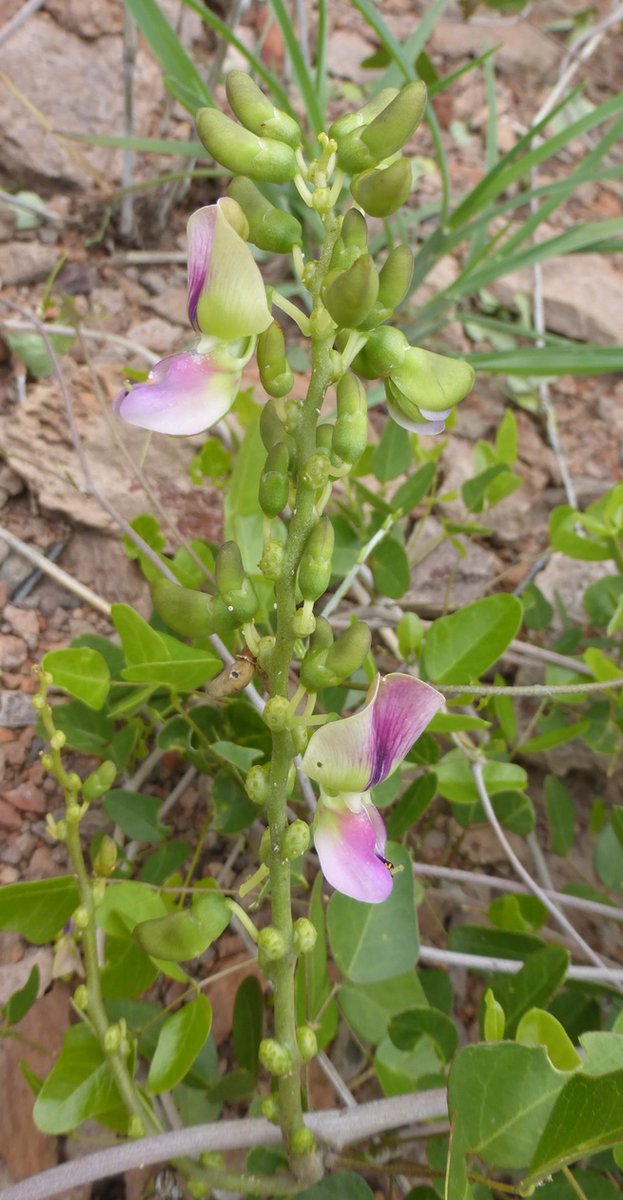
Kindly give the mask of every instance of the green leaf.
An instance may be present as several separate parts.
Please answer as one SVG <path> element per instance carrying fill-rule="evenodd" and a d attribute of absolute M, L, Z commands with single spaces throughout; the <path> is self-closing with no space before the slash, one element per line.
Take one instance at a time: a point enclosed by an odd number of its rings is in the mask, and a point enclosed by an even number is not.
<path fill-rule="evenodd" d="M 503 1008 L 495 998 L 492 988 L 488 988 L 485 992 L 484 996 L 483 1033 L 483 1037 L 486 1042 L 496 1041 L 500 1041 L 504 1038 L 505 1024 L 505 1016 Z"/>
<path fill-rule="evenodd" d="M 430 772 L 409 785 L 396 805 L 387 822 L 388 836 L 393 840 L 398 840 L 417 822 L 432 802 L 437 790 L 437 779 L 434 773 Z"/>
<path fill-rule="evenodd" d="M 612 546 L 604 534 L 601 539 L 595 534 L 591 536 L 585 536 L 577 531 L 578 520 L 584 515 L 568 505 L 556 507 L 550 514 L 549 529 L 550 539 L 553 549 L 558 550 L 572 558 L 583 561 L 607 561 L 613 557 Z"/>
<path fill-rule="evenodd" d="M 110 674 L 108 666 L 101 654 L 94 650 L 84 647 L 50 651 L 43 656 L 42 663 L 43 669 L 52 675 L 54 684 L 95 710 L 101 709 L 107 697 L 110 686 Z"/>
<path fill-rule="evenodd" d="M 589 727 L 589 721 L 582 721 L 548 730 L 522 743 L 522 753 L 538 753 L 566 743 L 582 735 Z"/>
<path fill-rule="evenodd" d="M 257 1077 L 259 1047 L 263 1032 L 264 1000 L 261 986 L 256 976 L 250 974 L 240 985 L 236 994 L 233 1016 L 233 1040 L 235 1057 L 240 1066 L 248 1070 L 253 1076 Z"/>
<path fill-rule="evenodd" d="M 194 896 L 192 910 L 181 910 L 138 923 L 133 930 L 134 936 L 144 952 L 153 958 L 169 962 L 181 962 L 188 961 L 200 955 L 221 935 L 231 919 L 231 912 L 223 894 L 207 889 L 204 894 Z"/>
<path fill-rule="evenodd" d="M 27 332 L 12 333 L 8 331 L 3 335 L 12 352 L 26 367 L 30 375 L 35 379 L 44 378 L 53 373 L 54 366 L 47 347 L 43 339 L 39 334 Z M 58 355 L 65 353 L 71 346 L 75 340 L 74 336 L 53 336 L 48 334 L 52 346 Z"/>
<path fill-rule="evenodd" d="M 520 970 L 515 974 L 497 978 L 493 986 L 495 997 L 502 1006 L 506 1015 L 506 1036 L 514 1036 L 519 1020 L 529 1008 L 545 1006 L 552 998 L 565 977 L 569 962 L 569 953 L 560 946 L 546 946 L 530 955 Z"/>
<path fill-rule="evenodd" d="M 551 1013 L 539 1008 L 531 1008 L 523 1015 L 516 1029 L 516 1041 L 522 1044 L 536 1046 L 541 1045 L 545 1047 L 549 1059 L 556 1068 L 562 1071 L 576 1070 L 582 1061 L 562 1025 Z"/>
<path fill-rule="evenodd" d="M 370 560 L 375 587 L 378 592 L 393 599 L 400 599 L 408 589 L 410 582 L 410 569 L 406 553 L 403 546 L 395 538 L 388 536 L 376 546 Z"/>
<path fill-rule="evenodd" d="M 383 980 L 377 983 L 361 985 L 345 982 L 339 991 L 339 1006 L 347 1022 L 359 1036 L 376 1045 L 387 1035 L 389 1022 L 396 1015 L 410 1008 L 420 1008 L 426 1004 L 426 996 L 417 974 L 413 970 L 404 974 Z"/>
<path fill-rule="evenodd" d="M 570 1078 L 558 1096 L 546 1122 L 530 1163 L 529 1184 L 535 1183 L 559 1169 L 566 1163 L 586 1156 L 623 1140 L 623 1070 L 619 1069 L 599 1076 L 591 1076 L 579 1071 Z"/>
<path fill-rule="evenodd" d="M 454 1022 L 447 1016 L 438 1010 L 427 1006 L 409 1009 L 398 1014 L 390 1020 L 388 1030 L 389 1037 L 397 1048 L 404 1051 L 411 1051 L 415 1049 L 418 1041 L 424 1036 L 428 1036 L 438 1052 L 440 1059 L 444 1062 L 450 1061 L 456 1051 L 458 1035 Z"/>
<path fill-rule="evenodd" d="M 437 788 L 440 795 L 456 804 L 471 804 L 477 802 L 479 798 L 470 764 L 461 750 L 456 749 L 443 756 L 435 766 L 435 772 L 437 776 Z M 526 771 L 517 764 L 490 759 L 483 765 L 483 776 L 486 788 L 490 796 L 500 792 L 520 790 L 527 786 L 528 780 Z"/>
<path fill-rule="evenodd" d="M 212 798 L 215 807 L 214 826 L 220 833 L 231 834 L 239 833 L 248 828 L 257 817 L 258 812 L 257 808 L 250 800 L 241 784 L 226 771 L 218 771 L 213 781 Z"/>
<path fill-rule="evenodd" d="M 63 927 L 79 903 L 78 886 L 73 876 L 59 876 L 51 878 L 6 885 L 0 889 L 0 929 L 17 932 L 34 944 L 43 944 L 51 940 Z"/>
<path fill-rule="evenodd" d="M 548 627 L 552 619 L 554 611 L 552 606 L 540 590 L 534 583 L 530 583 L 521 594 L 521 601 L 524 609 L 523 622 L 527 629 L 540 631 Z"/>
<path fill-rule="evenodd" d="M 539 378 L 564 374 L 578 377 L 583 376 L 605 374 L 620 371 L 623 360 L 623 346 L 602 346 L 584 343 L 569 343 L 563 345 L 531 346 L 521 346 L 514 350 L 465 354 L 464 358 L 478 371 Z"/>
<path fill-rule="evenodd" d="M 545 778 L 544 789 L 545 806 L 550 832 L 551 841 L 553 852 L 562 857 L 566 856 L 573 844 L 575 833 L 575 817 L 573 800 L 565 786 L 557 776 L 549 775 Z"/>
<path fill-rule="evenodd" d="M 185 1077 L 208 1038 L 212 1022 L 212 1010 L 209 1000 L 203 994 L 199 994 L 179 1011 L 167 1018 L 162 1026 L 148 1075 L 147 1085 L 150 1091 L 157 1094 L 170 1090 Z"/>
<path fill-rule="evenodd" d="M 425 641 L 424 658 L 428 676 L 433 682 L 463 684 L 480 675 L 495 663 L 516 635 L 521 624 L 522 606 L 518 598 L 509 594 L 502 594 L 481 599 L 452 614 L 436 619 L 430 627 Z"/>
<path fill-rule="evenodd" d="M 61 1052 L 50 1074 L 44 1082 L 35 1103 L 33 1117 L 37 1126 L 42 1132 L 55 1135 L 73 1132 L 83 1121 L 110 1113 L 119 1108 L 120 1098 L 107 1061 L 96 1038 L 87 1026 L 80 1024 L 70 1028 L 66 1034 Z"/>
<path fill-rule="evenodd" d="M 505 463 L 496 463 L 465 482 L 461 488 L 463 499 L 467 508 L 470 512 L 482 512 L 487 500 L 488 490 L 493 481 L 502 474 L 509 474 L 509 466 Z"/>
<path fill-rule="evenodd" d="M 212 751 L 225 761 L 235 766 L 241 771 L 247 772 L 257 759 L 262 757 L 262 751 L 258 749 L 248 747 L 244 747 L 232 742 L 224 741 L 216 741 L 212 743 Z"/>
<path fill-rule="evenodd" d="M 126 938 L 139 922 L 166 915 L 168 910 L 161 896 L 145 884 L 133 881 L 125 881 L 121 883 L 113 882 L 108 883 L 103 899 L 96 908 L 96 923 L 106 933 L 118 938 Z"/>
<path fill-rule="evenodd" d="M 623 575 L 608 575 L 587 587 L 583 595 L 582 604 L 594 626 L 606 628 L 612 619 L 623 594 Z"/>
<path fill-rule="evenodd" d="M 162 662 L 169 660 L 171 656 L 168 651 L 163 637 L 129 606 L 124 604 L 113 604 L 111 608 L 111 616 L 122 644 L 128 666 L 145 663 Z"/>
<path fill-rule="evenodd" d="M 175 645 L 176 655 L 167 654 L 166 659 L 160 660 L 143 661 L 129 666 L 122 672 L 123 678 L 132 681 L 144 681 L 171 687 L 183 692 L 192 691 L 200 687 L 215 675 L 222 668 L 222 661 L 214 651 L 188 647 L 172 638 L 167 638 L 167 651 L 171 645 Z"/>
<path fill-rule="evenodd" d="M 547 911 L 544 905 L 536 896 L 520 893 L 511 893 L 497 898 L 488 906 L 488 917 L 492 924 L 501 929 L 519 932 L 534 932 L 541 928 L 547 917 Z"/>
<path fill-rule="evenodd" d="M 190 852 L 190 845 L 185 842 L 171 841 L 162 846 L 143 862 L 139 874 L 139 880 L 151 884 L 163 884 L 184 862 Z"/>
<path fill-rule="evenodd" d="M 292 21 L 283 0 L 270 0 L 270 4 L 282 34 L 284 40 L 297 89 L 303 101 L 306 114 L 315 134 L 321 133 L 324 128 L 324 117 L 312 74 L 306 63 L 300 41 L 300 34 L 295 31 Z"/>
<path fill-rule="evenodd" d="M 297 1192 L 297 1200 L 374 1200 L 374 1196 L 368 1185 L 361 1176 L 348 1172 L 338 1172 L 329 1176 L 301 1192 Z"/>
<path fill-rule="evenodd" d="M 608 823 L 599 833 L 595 846 L 594 858 L 595 862 L 595 869 L 600 880 L 608 887 L 623 893 L 623 848 L 612 825 Z M 1 899 L 2 891 L 7 889 L 1 889 L 0 894 Z"/>
<path fill-rule="evenodd" d="M 198 159 L 204 159 L 210 156 L 201 142 L 181 140 L 140 137 L 105 135 L 88 133 L 88 134 L 64 132 L 63 136 L 65 139 L 85 144 L 107 147 L 124 150 L 132 150 L 142 153 Z"/>
<path fill-rule="evenodd" d="M 375 448 L 372 455 L 372 467 L 375 477 L 382 483 L 386 483 L 407 471 L 413 460 L 413 454 L 407 431 L 393 421 L 388 419 L 385 424 L 380 442 Z"/>
<path fill-rule="evenodd" d="M 111 789 L 103 801 L 103 809 L 112 821 L 120 827 L 127 837 L 142 842 L 159 842 L 168 830 L 159 823 L 159 815 L 163 800 L 153 796 L 148 796 L 126 789 Z"/>
<path fill-rule="evenodd" d="M 316 929 L 317 937 L 313 949 L 308 953 L 300 956 L 295 979 L 297 1024 L 303 1024 L 309 1022 L 315 1024 L 319 1048 L 323 1048 L 334 1038 L 337 1027 L 337 1005 L 334 999 L 329 999 L 331 988 L 327 967 L 327 956 L 325 918 L 322 896 L 323 886 L 322 878 L 319 873 L 313 883 L 307 916 Z"/>
<path fill-rule="evenodd" d="M 106 1000 L 113 999 L 124 999 L 144 993 L 154 982 L 158 973 L 158 965 L 143 953 L 129 934 L 118 937 L 107 935 L 105 945 L 105 960 L 101 972 L 101 983 L 102 993 Z"/>
<path fill-rule="evenodd" d="M 374 1068 L 384 1093 L 388 1096 L 408 1093 L 421 1090 L 432 1085 L 443 1083 L 438 1054 L 429 1037 L 421 1037 L 413 1050 L 405 1051 L 399 1050 L 388 1036 L 381 1041 L 374 1056 Z"/>
<path fill-rule="evenodd" d="M 425 463 L 408 479 L 399 487 L 392 498 L 392 507 L 395 512 L 399 508 L 406 514 L 411 513 L 421 502 L 428 491 L 435 477 L 436 467 L 435 463 Z"/>
<path fill-rule="evenodd" d="M 543 943 L 541 939 L 532 934 L 507 931 L 469 924 L 464 924 L 451 928 L 448 938 L 448 947 L 454 951 L 470 954 L 505 958 L 521 961 L 543 948 Z"/>
<path fill-rule="evenodd" d="M 2 1010 L 5 1019 L 8 1025 L 15 1025 L 19 1023 L 31 1008 L 37 998 L 40 981 L 39 969 L 36 963 L 32 968 L 24 985 L 10 996 L 7 1002 L 3 1005 Z"/>
<path fill-rule="evenodd" d="M 390 843 L 386 852 L 392 861 L 403 869 L 394 876 L 394 886 L 388 899 L 381 904 L 361 903 L 339 893 L 334 893 L 329 905 L 327 918 L 329 939 L 337 966 L 352 982 L 369 983 L 390 978 L 414 966 L 418 956 L 419 941 L 411 859 L 402 847 Z"/>
<path fill-rule="evenodd" d="M 155 0 L 128 0 L 128 8 L 159 62 L 165 74 L 184 81 L 185 88 L 190 94 L 188 110 L 193 117 L 200 106 L 212 106 L 214 101 L 200 74 L 186 53 L 179 39 Z"/>

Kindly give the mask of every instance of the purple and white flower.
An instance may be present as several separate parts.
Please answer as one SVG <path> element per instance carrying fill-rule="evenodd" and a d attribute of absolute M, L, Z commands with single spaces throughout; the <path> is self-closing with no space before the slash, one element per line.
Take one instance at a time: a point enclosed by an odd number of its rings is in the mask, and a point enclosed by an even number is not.
<path fill-rule="evenodd" d="M 308 776 L 320 784 L 320 796 L 314 831 L 314 838 L 323 874 L 336 889 L 355 899 L 377 903 L 387 898 L 392 888 L 392 876 L 384 855 L 386 837 L 384 824 L 370 797 L 370 789 L 381 783 L 394 772 L 435 714 L 444 705 L 444 697 L 428 684 L 402 673 L 393 673 L 376 679 L 370 688 L 365 706 L 354 715 L 323 726 L 313 733 L 303 757 L 302 766 Z"/>
<path fill-rule="evenodd" d="M 127 422 L 152 431 L 173 435 L 190 435 L 199 433 L 212 426 L 224 417 L 234 402 L 240 382 L 240 370 L 223 369 L 213 362 L 209 354 L 192 351 L 172 355 L 160 361 L 153 367 L 145 381 L 131 385 L 119 394 L 113 404 L 114 412 Z"/>

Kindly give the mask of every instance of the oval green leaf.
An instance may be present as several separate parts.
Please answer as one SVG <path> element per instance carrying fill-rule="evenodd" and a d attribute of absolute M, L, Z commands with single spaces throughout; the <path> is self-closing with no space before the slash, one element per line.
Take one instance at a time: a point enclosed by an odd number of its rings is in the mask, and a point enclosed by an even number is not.
<path fill-rule="evenodd" d="M 44 670 L 52 675 L 54 685 L 96 710 L 101 709 L 108 695 L 111 680 L 109 668 L 104 658 L 98 651 L 85 647 L 54 650 L 43 655 L 42 664 Z"/>
<path fill-rule="evenodd" d="M 402 868 L 395 876 L 393 889 L 387 900 L 380 904 L 361 903 L 337 892 L 330 900 L 327 917 L 329 938 L 336 963 L 343 974 L 355 983 L 369 983 L 387 979 L 413 968 L 420 948 L 414 894 L 413 871 L 410 857 L 402 846 L 388 844 L 387 854 L 391 861 Z"/>
<path fill-rule="evenodd" d="M 500 594 L 479 600 L 450 615 L 435 620 L 429 628 L 424 647 L 424 658 L 428 676 L 434 683 L 462 684 L 479 677 L 496 662 L 516 635 L 521 625 L 523 609 L 518 597 L 507 594 Z"/>
<path fill-rule="evenodd" d="M 148 1088 L 154 1093 L 158 1094 L 171 1089 L 182 1080 L 189 1070 L 209 1036 L 212 1019 L 212 1009 L 208 999 L 201 994 L 166 1020 L 162 1026 L 148 1075 Z"/>

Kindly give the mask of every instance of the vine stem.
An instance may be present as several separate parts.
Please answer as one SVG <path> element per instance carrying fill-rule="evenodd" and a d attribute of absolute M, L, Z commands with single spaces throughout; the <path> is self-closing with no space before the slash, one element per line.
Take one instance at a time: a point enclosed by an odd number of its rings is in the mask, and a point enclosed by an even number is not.
<path fill-rule="evenodd" d="M 294 985 L 295 957 L 292 950 L 292 913 L 289 863 L 281 856 L 280 843 L 287 825 L 287 778 L 293 758 L 293 747 L 290 731 L 273 732 L 273 749 L 267 807 L 270 833 L 269 865 L 273 925 L 284 937 L 288 952 L 270 966 L 274 990 L 274 1023 L 276 1039 L 289 1051 L 294 1069 L 279 1078 L 279 1111 L 281 1130 L 287 1147 L 291 1148 L 294 1135 L 304 1127 L 301 1101 L 300 1058 L 297 1042 Z M 288 697 L 288 677 L 295 644 L 292 622 L 296 607 L 295 592 L 298 567 L 306 541 L 317 520 L 314 487 L 304 479 L 302 467 L 316 449 L 315 430 L 324 395 L 332 377 L 330 355 L 334 332 L 321 321 L 314 323 L 312 314 L 311 331 L 312 365 L 308 390 L 295 438 L 299 468 L 295 502 L 286 545 L 282 575 L 276 586 L 276 638 L 270 670 L 270 697 Z M 312 290 L 313 307 L 322 317 L 320 291 L 338 233 L 337 218 L 330 212 L 325 219 L 325 236 Z M 316 1155 L 312 1151 L 302 1155 L 291 1155 L 292 1170 L 301 1181 L 312 1182 L 319 1176 Z"/>

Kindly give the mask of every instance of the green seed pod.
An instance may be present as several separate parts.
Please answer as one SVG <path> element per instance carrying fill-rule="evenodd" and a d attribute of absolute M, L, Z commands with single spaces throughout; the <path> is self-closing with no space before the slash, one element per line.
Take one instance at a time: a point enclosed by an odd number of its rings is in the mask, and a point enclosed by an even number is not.
<path fill-rule="evenodd" d="M 259 1048 L 259 1061 L 270 1073 L 276 1076 L 283 1076 L 290 1073 L 293 1068 L 292 1055 L 288 1049 L 274 1038 L 262 1039 Z"/>
<path fill-rule="evenodd" d="M 400 208 L 412 189 L 413 179 L 411 161 L 403 156 L 384 168 L 372 168 L 355 177 L 351 184 L 351 192 L 355 200 L 365 212 L 372 216 L 382 218 L 392 214 Z"/>
<path fill-rule="evenodd" d="M 390 252 L 379 274 L 379 287 L 378 300 L 380 304 L 393 310 L 402 303 L 408 292 L 411 282 L 413 271 L 413 255 L 409 247 L 403 244 L 395 247 Z"/>
<path fill-rule="evenodd" d="M 302 470 L 302 481 L 317 490 L 325 487 L 329 477 L 330 464 L 328 452 L 324 450 L 319 450 L 308 459 L 305 463 Z"/>
<path fill-rule="evenodd" d="M 323 515 L 309 535 L 304 548 L 299 569 L 298 583 L 304 600 L 315 601 L 327 590 L 331 575 L 331 566 L 335 537 L 333 528 L 328 517 Z"/>
<path fill-rule="evenodd" d="M 246 128 L 259 137 L 271 138 L 297 148 L 302 142 L 302 133 L 297 121 L 286 113 L 274 106 L 246 72 L 234 70 L 227 75 L 225 83 L 228 101 L 236 117 Z"/>
<path fill-rule="evenodd" d="M 321 649 L 314 651 L 309 651 L 301 663 L 300 676 L 300 683 L 308 692 L 316 692 L 325 687 L 334 686 L 338 682 L 334 672 L 326 667 L 328 650 Z"/>
<path fill-rule="evenodd" d="M 118 853 L 118 848 L 116 842 L 108 834 L 104 834 L 99 845 L 98 849 L 93 861 L 93 867 L 95 874 L 101 877 L 108 877 L 114 870 L 116 866 Z"/>
<path fill-rule="evenodd" d="M 273 253 L 290 253 L 294 245 L 300 245 L 302 241 L 302 228 L 299 221 L 291 214 L 271 204 L 251 180 L 242 176 L 236 176 L 231 182 L 228 188 L 228 195 L 235 199 L 244 213 L 248 223 L 248 231 L 247 240 L 262 250 Z"/>
<path fill-rule="evenodd" d="M 334 672 L 337 679 L 340 683 L 360 668 L 365 660 L 370 650 L 371 642 L 371 632 L 369 626 L 359 620 L 355 620 L 335 642 L 327 654 L 326 667 Z"/>
<path fill-rule="evenodd" d="M 106 760 L 84 780 L 82 787 L 82 792 L 84 800 L 88 803 L 102 795 L 112 787 L 117 774 L 118 769 L 115 763 L 110 760 Z"/>
<path fill-rule="evenodd" d="M 360 375 L 367 379 L 384 378 L 404 363 L 409 347 L 407 340 L 402 332 L 395 328 L 383 326 L 372 333 L 363 349 L 357 356 L 353 363 L 353 369 Z"/>
<path fill-rule="evenodd" d="M 311 840 L 311 834 L 309 826 L 305 821 L 297 819 L 285 828 L 280 844 L 280 853 L 283 861 L 292 861 L 298 858 L 308 850 Z"/>
<path fill-rule="evenodd" d="M 271 582 L 276 582 L 280 579 L 282 574 L 285 555 L 285 548 L 283 544 L 274 539 L 269 539 L 264 545 L 262 554 L 259 564 L 259 568 L 265 578 Z"/>
<path fill-rule="evenodd" d="M 366 394 L 363 386 L 353 373 L 347 372 L 339 381 L 336 388 L 337 402 L 337 419 L 333 430 L 332 452 L 345 462 L 351 464 L 358 462 L 367 447 L 368 439 L 368 419 Z"/>
<path fill-rule="evenodd" d="M 283 442 L 275 444 L 268 453 L 267 460 L 260 479 L 259 490 L 259 505 L 266 516 L 273 518 L 279 514 L 287 504 L 290 484 L 288 469 L 289 459 L 287 447 Z"/>
<path fill-rule="evenodd" d="M 261 438 L 265 448 L 268 452 L 277 442 L 284 440 L 284 426 L 278 413 L 276 404 L 274 399 L 269 399 L 262 409 L 260 415 L 260 420 L 259 425 Z"/>
<path fill-rule="evenodd" d="M 327 453 L 332 449 L 333 426 L 327 422 L 318 426 L 316 430 L 316 445 L 318 449 Z"/>
<path fill-rule="evenodd" d="M 309 1061 L 317 1054 L 318 1048 L 316 1035 L 312 1027 L 307 1025 L 297 1027 L 296 1036 L 301 1061 L 305 1063 Z"/>
<path fill-rule="evenodd" d="M 295 949 L 301 954 L 305 954 L 312 951 L 317 941 L 317 930 L 311 921 L 306 918 L 299 918 L 294 922 L 293 929 L 293 938 Z"/>
<path fill-rule="evenodd" d="M 345 215 L 343 221 L 340 235 L 345 247 L 357 250 L 357 255 L 368 250 L 368 235 L 367 224 L 362 214 L 356 208 L 350 208 Z"/>
<path fill-rule="evenodd" d="M 400 92 L 397 88 L 392 87 L 383 89 L 360 109 L 354 112 L 350 112 L 336 119 L 329 129 L 329 136 L 338 142 L 354 130 L 363 127 L 371 122 Z"/>
<path fill-rule="evenodd" d="M 215 574 L 216 582 L 219 592 L 223 595 L 242 586 L 245 579 L 245 572 L 239 548 L 234 541 L 227 541 L 217 550 L 215 565 Z"/>
<path fill-rule="evenodd" d="M 324 303 L 329 313 L 338 326 L 345 328 L 357 328 L 369 313 L 377 298 L 378 292 L 378 277 L 372 257 L 368 254 L 361 254 L 347 271 L 329 273 L 322 294 Z"/>
<path fill-rule="evenodd" d="M 283 933 L 273 926 L 269 925 L 259 931 L 258 938 L 258 950 L 264 959 L 268 962 L 277 961 L 285 957 L 287 950 L 287 943 Z"/>
<path fill-rule="evenodd" d="M 264 806 L 268 800 L 269 792 L 268 766 L 256 764 L 250 768 L 245 777 L 245 789 L 250 800 L 259 807 Z"/>
<path fill-rule="evenodd" d="M 270 670 L 272 656 L 275 644 L 275 637 L 267 635 L 260 639 L 257 649 L 256 658 L 258 668 L 265 674 Z"/>
<path fill-rule="evenodd" d="M 402 148 L 408 141 L 420 123 L 425 111 L 427 94 L 426 85 L 421 81 L 406 84 L 399 93 L 362 131 L 362 141 L 379 162 L 391 156 Z"/>
<path fill-rule="evenodd" d="M 259 336 L 257 347 L 257 359 L 261 382 L 266 392 L 273 397 L 281 397 L 291 390 L 293 382 L 293 376 L 287 361 L 283 331 L 277 322 L 273 321 Z"/>
<path fill-rule="evenodd" d="M 311 1130 L 304 1125 L 294 1131 L 289 1140 L 289 1150 L 291 1155 L 295 1157 L 300 1156 L 306 1156 L 312 1154 L 316 1148 L 316 1140 Z"/>
<path fill-rule="evenodd" d="M 223 113 L 214 108 L 202 108 L 196 115 L 196 125 L 200 140 L 213 158 L 233 173 L 268 182 L 283 183 L 293 179 L 299 169 L 294 150 L 285 143 L 266 138 L 261 138 L 238 125 Z"/>
<path fill-rule="evenodd" d="M 150 588 L 154 609 L 174 632 L 190 637 L 209 635 L 213 633 L 224 633 L 236 628 L 238 623 L 233 613 L 229 613 L 222 598 L 210 596 L 201 592 L 186 588 L 161 577 L 154 581 Z"/>
<path fill-rule="evenodd" d="M 397 624 L 396 631 L 400 653 L 404 659 L 408 659 L 417 654 L 423 640 L 424 630 L 421 619 L 415 612 L 405 612 Z"/>
<path fill-rule="evenodd" d="M 276 696 L 269 699 L 266 704 L 263 711 L 263 718 L 269 729 L 273 732 L 282 732 L 287 728 L 290 717 L 290 708 L 288 698 L 280 696 Z"/>
<path fill-rule="evenodd" d="M 313 651 L 328 649 L 334 643 L 334 634 L 330 623 L 323 615 L 316 618 L 316 625 L 309 642 L 309 650 Z"/>

